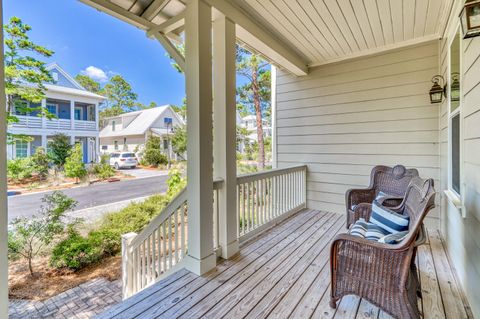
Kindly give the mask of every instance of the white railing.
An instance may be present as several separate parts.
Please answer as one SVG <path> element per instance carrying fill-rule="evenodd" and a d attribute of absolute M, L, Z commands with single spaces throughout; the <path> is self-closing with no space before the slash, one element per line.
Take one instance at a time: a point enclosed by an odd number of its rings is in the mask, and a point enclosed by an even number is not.
<path fill-rule="evenodd" d="M 45 122 L 45 128 L 52 129 L 66 130 L 70 130 L 71 128 L 71 121 L 68 119 L 47 119 Z"/>
<path fill-rule="evenodd" d="M 19 121 L 17 123 L 13 123 L 12 127 L 16 127 L 35 128 L 41 128 L 42 126 L 42 118 L 37 116 L 34 116 L 16 115 Z"/>
<path fill-rule="evenodd" d="M 122 267 L 123 297 L 127 298 L 162 278 L 168 273 L 179 267 L 187 253 L 188 245 L 188 204 L 186 187 L 158 214 L 139 234 L 131 233 L 122 236 Z M 248 239 L 262 230 L 285 218 L 301 209 L 306 207 L 306 166 L 298 166 L 289 168 L 278 169 L 246 175 L 237 176 L 237 207 L 236 212 L 226 212 L 236 214 L 239 225 L 237 235 L 240 241 Z M 219 191 L 223 186 L 223 180 L 215 180 L 213 184 L 213 246 L 218 256 L 221 251 L 219 243 Z"/>
<path fill-rule="evenodd" d="M 122 265 L 123 297 L 126 298 L 132 295 L 158 280 L 163 274 L 172 269 L 183 259 L 186 254 L 187 246 L 187 232 L 188 220 L 187 197 L 186 187 L 158 215 L 139 234 L 131 233 L 122 236 Z"/>
<path fill-rule="evenodd" d="M 85 130 L 92 131 L 96 130 L 96 122 L 94 121 L 76 120 L 74 122 L 74 128 L 77 130 Z"/>
<path fill-rule="evenodd" d="M 242 241 L 249 238 L 268 227 L 296 212 L 301 209 L 306 207 L 306 165 L 287 168 L 271 170 L 252 174 L 237 176 L 237 200 L 238 238 Z"/>

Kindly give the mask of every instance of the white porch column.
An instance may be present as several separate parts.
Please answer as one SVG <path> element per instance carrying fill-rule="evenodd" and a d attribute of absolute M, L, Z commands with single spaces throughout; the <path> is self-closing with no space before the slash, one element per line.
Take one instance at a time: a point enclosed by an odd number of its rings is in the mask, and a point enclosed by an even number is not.
<path fill-rule="evenodd" d="M 42 99 L 41 104 L 42 111 L 44 111 L 46 108 L 46 99 Z M 46 128 L 46 124 L 47 118 L 44 116 L 42 116 L 42 128 Z"/>
<path fill-rule="evenodd" d="M 71 123 L 71 130 L 74 130 L 74 115 L 75 105 L 75 101 L 71 100 L 70 103 L 70 107 Z"/>
<path fill-rule="evenodd" d="M 46 134 L 42 134 L 41 137 L 41 145 L 44 149 L 46 152 L 47 146 L 47 136 Z"/>
<path fill-rule="evenodd" d="M 203 274 L 216 266 L 216 257 L 213 250 L 213 210 L 212 133 L 212 74 L 211 7 L 202 0 L 187 0 L 185 24 L 186 80 L 187 110 L 188 117 L 187 128 L 187 150 L 188 154 L 187 167 L 188 183 L 187 190 L 189 211 L 188 216 L 188 255 L 186 260 L 187 268 L 197 274 Z"/>
<path fill-rule="evenodd" d="M 70 144 L 73 145 L 75 144 L 75 136 L 74 135 L 70 135 Z"/>
<path fill-rule="evenodd" d="M 275 66 L 271 64 L 271 120 L 272 140 L 271 144 L 272 150 L 272 168 L 274 169 L 278 168 L 277 157 L 277 132 L 276 128 L 277 126 L 276 121 L 277 123 L 276 104 L 276 94 L 277 88 L 276 90 L 277 80 L 276 81 L 277 74 L 277 70 Z"/>
<path fill-rule="evenodd" d="M 6 122 L 6 102 L 4 76 L 4 64 L 2 63 L 0 65 L 0 318 L 8 318 L 8 260 L 7 253 L 8 249 L 7 245 L 8 237 L 8 212 L 7 200 L 6 151 L 6 133 L 7 129 Z M 0 60 L 3 61 L 4 58 L 3 53 L 4 52 L 3 45 L 3 31 L 0 35 Z M 3 26 L 2 4 L 2 0 L 0 0 L 0 22 Z"/>
<path fill-rule="evenodd" d="M 99 128 L 99 103 L 97 103 L 99 102 L 95 103 L 95 115 L 96 129 L 98 132 Z M 97 144 L 99 144 L 98 141 Z"/>
<path fill-rule="evenodd" d="M 214 176 L 224 180 L 223 186 L 219 191 L 218 201 L 219 223 L 219 244 L 221 248 L 223 258 L 230 258 L 238 252 L 239 246 L 237 235 L 238 230 L 236 210 L 236 97 L 236 46 L 235 23 L 220 13 L 213 23 L 213 32 L 214 88 Z"/>

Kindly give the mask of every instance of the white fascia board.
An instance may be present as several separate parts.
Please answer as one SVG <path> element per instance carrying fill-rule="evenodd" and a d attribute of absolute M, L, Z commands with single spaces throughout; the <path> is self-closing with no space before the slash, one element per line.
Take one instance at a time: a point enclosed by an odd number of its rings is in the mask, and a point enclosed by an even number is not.
<path fill-rule="evenodd" d="M 72 96 L 83 98 L 93 103 L 105 101 L 106 97 L 90 92 L 81 90 L 64 87 L 54 85 L 46 84 L 45 86 L 47 89 L 47 98 L 55 96 L 55 98 L 71 99 Z"/>
<path fill-rule="evenodd" d="M 7 129 L 9 133 L 18 134 L 31 135 L 29 136 L 45 135 L 49 136 L 54 135 L 57 133 L 62 133 L 69 136 L 72 135 L 76 136 L 95 137 L 99 137 L 99 132 L 95 131 L 69 130 L 71 129 L 58 129 L 26 128 L 10 127 Z"/>

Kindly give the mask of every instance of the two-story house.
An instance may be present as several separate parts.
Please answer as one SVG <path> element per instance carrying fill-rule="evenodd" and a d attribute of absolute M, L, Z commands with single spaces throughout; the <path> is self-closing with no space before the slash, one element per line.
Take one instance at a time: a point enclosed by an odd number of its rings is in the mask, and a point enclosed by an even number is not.
<path fill-rule="evenodd" d="M 254 115 L 247 115 L 241 119 L 241 121 L 240 125 L 246 128 L 249 134 L 247 137 L 250 141 L 250 142 L 254 142 L 258 141 L 257 130 L 257 125 L 256 116 Z M 266 119 L 262 119 L 262 125 L 264 138 L 272 135 L 272 132 L 271 127 Z"/>
<path fill-rule="evenodd" d="M 140 151 L 144 148 L 147 138 L 152 135 L 158 136 L 162 139 L 162 143 L 161 147 L 165 152 L 169 152 L 171 158 L 176 157 L 172 150 L 171 143 L 171 137 L 176 127 L 180 127 L 185 125 L 183 119 L 174 111 L 170 105 L 165 105 L 148 109 L 126 113 L 106 119 L 106 125 L 100 132 L 100 141 L 102 153 L 109 153 L 117 151 Z"/>
<path fill-rule="evenodd" d="M 22 134 L 32 137 L 30 142 L 19 140 L 7 146 L 7 155 L 9 159 L 21 157 L 27 157 L 33 155 L 38 147 L 42 147 L 48 150 L 48 142 L 55 134 L 60 133 L 70 136 L 71 144 L 80 143 L 82 146 L 85 164 L 97 160 L 99 146 L 98 111 L 100 103 L 104 101 L 105 97 L 88 91 L 84 88 L 71 76 L 57 64 L 53 63 L 47 66 L 54 80 L 54 84 L 45 84 L 46 89 L 46 96 L 38 105 L 27 101 L 19 101 L 31 107 L 41 106 L 57 117 L 50 119 L 39 116 L 39 112 L 23 113 L 15 108 L 11 111 L 20 120 L 7 128 L 11 134 Z"/>

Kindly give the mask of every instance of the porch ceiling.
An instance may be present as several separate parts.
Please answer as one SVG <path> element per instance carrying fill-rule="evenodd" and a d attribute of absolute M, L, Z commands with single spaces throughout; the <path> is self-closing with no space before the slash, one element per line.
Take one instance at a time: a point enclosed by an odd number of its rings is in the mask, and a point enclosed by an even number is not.
<path fill-rule="evenodd" d="M 433 40 L 441 37 L 454 0 L 282 0 L 205 0 L 237 23 L 237 36 L 239 40 L 280 66 L 298 75 L 306 74 L 308 66 L 316 66 L 376 53 L 387 50 Z M 177 36 L 183 29 L 183 16 L 178 16 L 185 8 L 186 0 L 79 0 L 87 4 L 147 31 L 159 25 L 166 24 L 175 26 L 175 30 L 170 29 L 168 36 L 174 40 L 182 40 Z M 173 25 L 171 18 L 176 16 L 178 20 Z"/>

